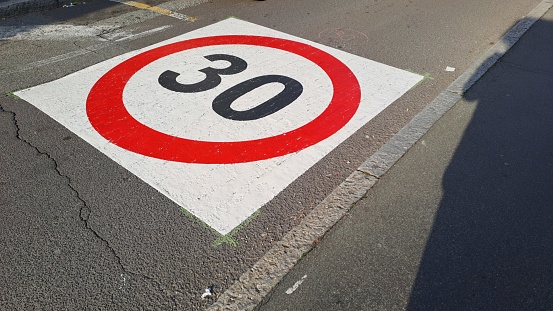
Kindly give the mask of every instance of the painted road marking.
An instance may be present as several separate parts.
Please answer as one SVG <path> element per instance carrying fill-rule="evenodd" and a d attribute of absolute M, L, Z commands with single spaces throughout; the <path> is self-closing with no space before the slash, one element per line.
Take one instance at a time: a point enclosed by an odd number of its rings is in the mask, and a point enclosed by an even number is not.
<path fill-rule="evenodd" d="M 159 14 L 168 16 L 187 21 L 195 21 L 198 19 L 197 18 L 174 12 L 170 10 L 155 6 L 151 6 L 143 3 L 134 1 L 114 0 L 110 0 L 110 1 L 119 3 L 145 10 L 148 10 Z"/>
<path fill-rule="evenodd" d="M 300 151 L 327 138 L 343 127 L 353 117 L 360 103 L 360 86 L 354 75 L 348 67 L 329 54 L 304 43 L 271 37 L 235 35 L 197 38 L 178 42 L 159 47 L 140 54 L 127 60 L 111 70 L 94 85 L 87 99 L 87 113 L 92 126 L 106 139 L 123 148 L 140 154 L 165 160 L 191 163 L 214 164 L 230 164 L 264 160 Z M 123 93 L 128 82 L 138 71 L 159 59 L 174 53 L 202 47 L 212 47 L 222 45 L 246 45 L 248 49 L 259 47 L 279 49 L 297 55 L 303 56 L 324 70 L 331 82 L 330 88 L 334 90 L 333 95 L 323 112 L 304 125 L 297 128 L 295 122 L 292 130 L 269 136 L 257 137 L 260 132 L 258 127 L 253 130 L 237 129 L 230 138 L 226 135 L 206 142 L 200 138 L 193 139 L 178 137 L 186 135 L 191 136 L 190 131 L 179 133 L 165 134 L 177 129 L 173 126 L 179 121 L 164 123 L 173 124 L 162 132 L 149 127 L 132 117 L 123 101 Z M 295 101 L 303 91 L 302 84 L 287 75 L 261 75 L 241 82 L 217 95 L 213 101 L 212 108 L 219 116 L 212 115 L 217 119 L 205 123 L 221 122 L 220 117 L 231 120 L 226 128 L 242 125 L 236 121 L 259 121 L 267 124 L 267 119 L 261 119 L 273 114 L 278 115 L 279 111 Z M 198 70 L 206 74 L 206 78 L 194 84 L 182 84 L 177 81 L 179 74 L 173 71 L 163 71 L 157 79 L 161 87 L 177 93 L 196 93 L 216 88 L 222 81 L 222 75 L 238 74 L 247 68 L 247 62 L 238 57 L 227 54 L 211 54 L 203 57 L 213 61 L 228 61 L 231 66 L 221 69 L 209 67 Z M 274 96 L 258 106 L 245 110 L 236 110 L 231 107 L 239 98 L 256 89 L 271 83 L 280 84 L 284 89 Z M 237 141 L 237 131 L 248 135 L 253 133 L 257 135 Z M 278 128 L 280 120 L 273 120 L 271 127 L 265 127 L 265 132 Z M 199 137 L 205 133 L 202 125 L 196 127 L 201 130 Z M 128 133 L 128 128 L 134 128 L 133 133 Z M 237 49 L 233 54 L 241 54 Z M 227 72 L 239 67 L 235 72 Z M 256 152 L 244 152 L 251 149 Z M 295 116 L 290 115 L 287 120 Z"/>
<path fill-rule="evenodd" d="M 223 235 L 229 233 L 352 134 L 419 81 L 421 76 L 237 19 L 223 21 L 148 47 L 113 58 L 52 82 L 15 93 L 37 107 Z"/>

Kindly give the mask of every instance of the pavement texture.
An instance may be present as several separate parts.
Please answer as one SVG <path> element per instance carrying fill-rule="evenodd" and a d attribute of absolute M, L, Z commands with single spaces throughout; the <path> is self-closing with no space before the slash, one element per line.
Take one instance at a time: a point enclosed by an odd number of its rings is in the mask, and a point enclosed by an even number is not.
<path fill-rule="evenodd" d="M 0 204 L 1 208 L 0 245 L 6 246 L 0 260 L 0 310 L 160 309 L 165 310 L 200 310 L 213 305 L 213 310 L 250 310 L 313 245 L 319 245 L 274 292 L 265 308 L 277 301 L 276 310 L 406 309 L 411 300 L 415 309 L 425 309 L 435 289 L 446 290 L 443 284 L 470 292 L 469 275 L 458 279 L 461 285 L 449 285 L 450 281 L 471 268 L 462 247 L 488 232 L 471 222 L 481 219 L 471 210 L 458 228 L 452 215 L 450 202 L 458 191 L 464 191 L 463 204 L 473 203 L 491 187 L 484 183 L 497 176 L 481 168 L 492 145 L 485 144 L 466 172 L 458 173 L 464 156 L 454 150 L 469 150 L 470 138 L 462 130 L 477 126 L 477 120 L 491 122 L 513 111 L 506 103 L 499 111 L 487 98 L 467 99 L 464 118 L 443 119 L 411 152 L 420 156 L 407 156 L 390 173 L 372 174 L 359 166 L 384 144 L 445 88 L 511 26 L 540 1 L 533 0 L 473 1 L 354 1 L 348 2 L 227 0 L 215 1 L 185 1 L 204 4 L 187 8 L 181 0 L 159 4 L 163 8 L 198 18 L 195 22 L 102 0 L 0 21 L 0 25 L 15 31 L 0 33 L 5 38 L 0 49 L 0 87 L 6 95 L 0 98 Z M 428 79 L 401 98 L 266 205 L 256 219 L 225 241 L 181 212 L 178 206 L 40 111 L 9 93 L 52 80 L 116 56 L 225 19 L 230 15 L 308 39 L 393 66 L 428 75 Z M 528 178 L 534 172 L 511 160 L 522 150 L 515 144 L 505 146 L 506 168 L 512 170 L 509 179 L 495 184 L 520 201 L 507 201 L 523 209 L 532 208 L 533 193 L 549 188 L 550 183 L 535 185 L 548 174 L 547 168 L 533 179 Z M 474 303 L 454 305 L 445 294 L 437 292 L 446 303 L 437 309 L 480 309 Z M 456 253 L 444 255 L 438 266 L 434 259 L 450 249 L 435 243 L 451 238 Z M 514 301 L 528 288 L 523 281 L 512 283 Z M 521 244 L 525 237 L 504 246 L 530 247 L 532 252 L 545 249 Z M 317 256 L 324 258 L 310 272 L 301 272 Z M 202 300 L 201 296 L 208 285 L 215 285 L 215 294 Z M 466 85 L 461 84 L 461 93 L 449 90 L 453 103 L 463 95 Z M 542 61 L 551 55 L 542 43 L 534 45 L 546 55 L 535 59 Z M 548 288 L 536 278 L 537 293 L 535 300 Z M 546 263 L 534 266 L 546 276 L 551 273 Z M 346 218 L 323 239 L 323 234 L 347 213 Z M 500 289 L 505 286 L 497 276 L 487 278 Z M 545 251 L 528 259 L 545 260 L 551 256 Z M 238 306 L 226 303 L 238 297 L 249 303 Z M 501 295 L 482 286 L 479 295 Z M 524 86 L 542 90 L 538 84 L 524 80 Z M 541 232 L 547 219 L 541 219 L 534 232 Z M 527 96 L 505 85 L 516 98 Z M 247 295 L 234 289 L 241 280 Z M 416 283 L 420 300 L 410 297 Z M 55 32 L 61 24 L 68 24 L 69 30 Z M 481 125 L 489 140 L 496 136 Z M 447 167 L 453 169 L 446 180 L 442 178 Z M 530 142 L 524 151 L 539 150 Z M 495 309 L 503 308 L 510 301 L 500 301 Z M 147 0 L 148 5 L 156 5 L 163 0 Z M 455 72 L 444 71 L 445 66 L 457 67 Z M 552 72 L 541 63 L 539 71 Z M 349 212 L 351 205 L 364 196 L 362 200 Z M 486 258 L 478 253 L 471 260 Z M 489 211 L 483 220 L 496 215 Z M 471 118 L 478 110 L 480 118 Z M 521 120 L 511 117 L 515 125 Z"/>
<path fill-rule="evenodd" d="M 256 310 L 553 310 L 553 109 L 553 11 L 549 10 L 522 37 L 384 176 L 367 193 L 312 251 L 304 256 Z"/>
<path fill-rule="evenodd" d="M 73 1 L 69 0 L 2 0 L 0 3 L 0 18 L 12 17 L 25 14 L 27 13 L 46 10 L 61 7 L 65 5 L 72 5 Z"/>

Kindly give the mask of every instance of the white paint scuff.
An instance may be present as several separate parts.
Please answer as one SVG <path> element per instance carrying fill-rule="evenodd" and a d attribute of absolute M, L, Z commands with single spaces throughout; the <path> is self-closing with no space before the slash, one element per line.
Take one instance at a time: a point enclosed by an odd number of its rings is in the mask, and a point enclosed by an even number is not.
<path fill-rule="evenodd" d="M 304 282 L 307 277 L 307 275 L 304 275 L 301 279 L 297 281 L 294 285 L 286 290 L 285 293 L 289 295 L 291 294 L 298 289 L 299 286 Z"/>

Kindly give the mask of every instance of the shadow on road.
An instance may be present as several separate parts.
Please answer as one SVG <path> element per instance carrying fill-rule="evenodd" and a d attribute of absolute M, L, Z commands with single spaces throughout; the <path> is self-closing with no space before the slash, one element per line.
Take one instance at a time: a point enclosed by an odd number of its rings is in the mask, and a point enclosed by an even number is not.
<path fill-rule="evenodd" d="M 477 105 L 474 115 L 443 177 L 444 194 L 421 263 L 407 310 L 553 310 L 553 21 L 539 20 L 528 32 L 464 97 L 465 101 Z"/>

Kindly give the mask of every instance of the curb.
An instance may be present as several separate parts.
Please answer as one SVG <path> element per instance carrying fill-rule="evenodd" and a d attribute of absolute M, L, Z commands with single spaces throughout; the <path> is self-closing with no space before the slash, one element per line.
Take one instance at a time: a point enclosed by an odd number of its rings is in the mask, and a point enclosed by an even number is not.
<path fill-rule="evenodd" d="M 324 236 L 378 181 L 433 125 L 439 119 L 456 103 L 462 98 L 463 94 L 489 70 L 521 37 L 531 26 L 553 6 L 553 0 L 544 0 L 513 27 L 493 46 L 476 61 L 451 84 L 384 145 L 355 171 L 326 198 L 311 211 L 301 222 L 289 232 L 257 262 L 247 271 L 210 306 L 206 310 L 210 311 L 221 310 L 252 310 L 258 305 L 306 253 L 310 251 Z"/>

